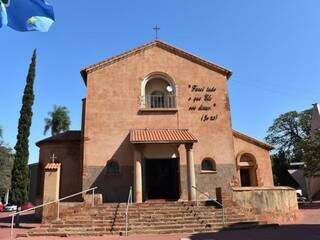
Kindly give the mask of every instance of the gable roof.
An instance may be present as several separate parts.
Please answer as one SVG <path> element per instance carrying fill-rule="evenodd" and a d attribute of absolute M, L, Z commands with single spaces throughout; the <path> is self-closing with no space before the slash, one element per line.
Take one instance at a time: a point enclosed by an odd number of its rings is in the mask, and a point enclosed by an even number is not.
<path fill-rule="evenodd" d="M 104 67 L 112 64 L 126 58 L 143 51 L 149 48 L 155 47 L 156 46 L 169 52 L 177 55 L 190 61 L 198 64 L 215 71 L 219 72 L 225 75 L 228 79 L 232 75 L 231 71 L 223 67 L 209 61 L 203 59 L 195 55 L 181 49 L 177 48 L 162 41 L 156 40 L 143 45 L 138 47 L 122 53 L 118 55 L 111 57 L 92 65 L 87 66 L 80 71 L 81 74 L 86 85 L 87 78 L 87 74 Z"/>
<path fill-rule="evenodd" d="M 256 139 L 244 134 L 239 132 L 235 130 L 233 130 L 233 135 L 236 137 L 253 144 L 255 145 L 263 148 L 270 151 L 271 150 L 274 148 L 270 145 L 262 141 Z"/>

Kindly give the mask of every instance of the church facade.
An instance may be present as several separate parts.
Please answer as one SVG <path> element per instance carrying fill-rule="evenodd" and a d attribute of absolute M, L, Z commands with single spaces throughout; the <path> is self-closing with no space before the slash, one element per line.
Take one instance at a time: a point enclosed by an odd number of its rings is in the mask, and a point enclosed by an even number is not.
<path fill-rule="evenodd" d="M 61 163 L 60 198 L 93 187 L 98 187 L 97 192 L 101 194 L 104 202 L 123 202 L 127 200 L 130 187 L 133 187 L 134 202 L 142 202 L 162 199 L 176 201 L 195 200 L 198 191 L 214 196 L 217 188 L 226 194 L 234 187 L 273 187 L 272 169 L 269 153 L 272 147 L 263 142 L 236 131 L 232 127 L 228 88 L 228 80 L 232 73 L 227 69 L 163 42 L 157 40 L 82 69 L 81 74 L 87 89 L 86 96 L 83 100 L 82 127 L 81 131 L 69 131 L 40 141 L 36 144 L 40 149 L 40 196 L 43 188 L 44 169 L 53 153 L 57 157 L 56 162 Z"/>

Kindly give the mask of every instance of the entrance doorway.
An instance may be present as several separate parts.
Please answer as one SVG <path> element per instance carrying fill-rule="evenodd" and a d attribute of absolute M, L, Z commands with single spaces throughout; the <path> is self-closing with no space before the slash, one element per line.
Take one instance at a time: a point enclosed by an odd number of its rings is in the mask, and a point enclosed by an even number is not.
<path fill-rule="evenodd" d="M 175 200 L 179 199 L 180 180 L 179 167 L 179 163 L 177 158 L 173 158 L 169 159 L 145 159 L 145 185 L 146 189 L 145 194 L 146 200 L 152 199 L 156 199 Z"/>

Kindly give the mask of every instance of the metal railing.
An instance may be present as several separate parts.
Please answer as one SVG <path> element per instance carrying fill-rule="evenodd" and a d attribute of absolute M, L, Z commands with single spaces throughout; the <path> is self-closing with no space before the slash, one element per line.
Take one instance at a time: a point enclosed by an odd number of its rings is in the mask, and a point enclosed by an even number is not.
<path fill-rule="evenodd" d="M 141 101 L 143 109 L 144 108 L 176 108 L 176 96 L 174 95 L 144 95 L 146 96 L 141 96 Z"/>
<path fill-rule="evenodd" d="M 126 206 L 125 219 L 125 236 L 128 236 L 129 219 L 128 217 L 129 205 L 130 205 L 133 203 L 132 192 L 132 186 L 130 186 L 129 195 L 128 193 L 128 198 Z"/>
<path fill-rule="evenodd" d="M 223 226 L 225 226 L 225 210 L 223 204 L 218 201 L 216 200 L 218 199 L 213 198 L 208 194 L 202 191 L 198 188 L 196 186 L 192 186 L 196 191 L 196 204 L 198 207 L 199 203 L 199 198 L 198 193 L 200 193 L 207 197 L 208 200 L 211 201 L 212 201 L 219 205 L 222 209 L 222 218 Z"/>
<path fill-rule="evenodd" d="M 94 187 L 71 195 L 58 199 L 54 201 L 48 202 L 34 207 L 26 210 L 20 211 L 10 215 L 8 215 L 12 217 L 11 221 L 11 225 L 10 238 L 12 240 L 13 238 L 13 233 L 14 217 L 19 214 L 34 210 L 54 203 L 58 203 L 57 208 L 57 220 L 59 220 L 60 214 L 60 201 L 62 201 L 79 195 L 85 193 L 92 191 L 92 206 L 94 206 L 95 191 L 97 188 L 98 187 Z"/>

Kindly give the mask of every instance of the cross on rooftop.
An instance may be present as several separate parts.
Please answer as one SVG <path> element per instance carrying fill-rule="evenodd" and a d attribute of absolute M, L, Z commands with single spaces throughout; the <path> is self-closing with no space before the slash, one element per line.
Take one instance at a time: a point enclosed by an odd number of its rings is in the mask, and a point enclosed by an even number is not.
<path fill-rule="evenodd" d="M 157 40 L 158 38 L 158 32 L 160 29 L 157 25 L 152 29 L 155 31 L 156 37 L 155 39 Z"/>
<path fill-rule="evenodd" d="M 50 158 L 53 164 L 54 162 L 55 164 L 55 161 L 57 158 L 54 153 L 53 153 L 51 157 Z"/>

